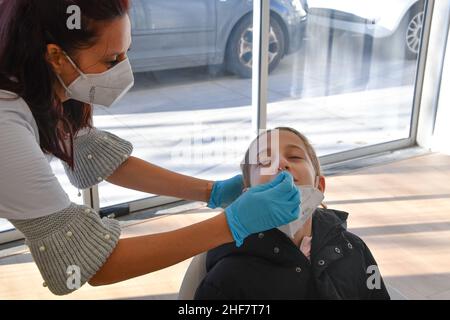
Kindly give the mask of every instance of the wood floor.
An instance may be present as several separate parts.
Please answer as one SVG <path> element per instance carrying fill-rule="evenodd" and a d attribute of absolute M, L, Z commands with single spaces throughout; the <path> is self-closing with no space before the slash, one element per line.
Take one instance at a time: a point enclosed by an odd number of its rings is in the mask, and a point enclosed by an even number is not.
<path fill-rule="evenodd" d="M 450 299 L 450 156 L 432 154 L 417 157 L 384 165 L 367 168 L 328 178 L 327 182 L 326 199 L 329 207 L 349 212 L 349 229 L 363 238 L 369 246 L 378 262 L 382 273 L 387 283 L 409 299 Z M 42 287 L 42 279 L 28 252 L 24 251 L 13 256 L 0 258 L 0 299 L 175 299 L 185 271 L 190 260 L 158 272 L 111 286 L 94 288 L 87 285 L 70 296 L 58 297 L 51 295 L 47 289 Z M 205 209 L 197 209 L 172 216 L 155 218 L 150 220 L 127 222 L 124 228 L 124 237 L 173 229 L 210 217 L 215 213 Z"/>

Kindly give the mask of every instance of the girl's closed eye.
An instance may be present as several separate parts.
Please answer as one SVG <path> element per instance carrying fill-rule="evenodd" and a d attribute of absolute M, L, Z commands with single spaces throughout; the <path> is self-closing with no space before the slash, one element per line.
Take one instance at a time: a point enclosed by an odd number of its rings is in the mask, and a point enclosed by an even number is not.
<path fill-rule="evenodd" d="M 290 156 L 289 159 L 294 160 L 304 160 L 304 157 L 296 155 L 297 156 Z"/>

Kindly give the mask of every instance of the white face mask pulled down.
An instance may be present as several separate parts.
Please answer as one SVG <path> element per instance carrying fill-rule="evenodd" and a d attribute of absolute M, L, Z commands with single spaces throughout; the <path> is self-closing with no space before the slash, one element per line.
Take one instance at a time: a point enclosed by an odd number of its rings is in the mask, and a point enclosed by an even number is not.
<path fill-rule="evenodd" d="M 300 211 L 299 218 L 287 224 L 277 228 L 289 237 L 293 240 L 295 235 L 311 217 L 317 208 L 322 202 L 324 199 L 324 194 L 319 190 L 312 185 L 308 185 L 304 186 L 298 185 L 299 190 L 301 194 L 301 198 Z"/>
<path fill-rule="evenodd" d="M 90 104 L 95 104 L 107 107 L 111 106 L 123 97 L 134 85 L 134 77 L 130 63 L 128 58 L 120 62 L 110 69 L 102 73 L 96 74 L 84 74 L 77 66 L 70 57 L 66 53 L 66 56 L 70 62 L 80 75 L 77 79 L 68 86 L 67 87 L 58 74 L 57 77 L 63 87 L 65 88 L 67 97 L 75 100 Z"/>

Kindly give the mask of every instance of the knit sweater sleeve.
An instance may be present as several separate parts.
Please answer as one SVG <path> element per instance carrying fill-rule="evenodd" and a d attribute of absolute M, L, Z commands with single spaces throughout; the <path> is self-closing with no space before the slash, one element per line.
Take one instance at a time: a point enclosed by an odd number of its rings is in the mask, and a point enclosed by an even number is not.
<path fill-rule="evenodd" d="M 61 211 L 41 218 L 22 220 L 9 220 L 13 225 L 25 235 L 27 244 L 44 281 L 44 285 L 55 295 L 63 295 L 68 294 L 78 289 L 91 279 L 105 263 L 118 243 L 121 231 L 118 221 L 106 218 L 101 219 L 96 211 L 88 207 L 71 203 L 69 207 Z"/>
<path fill-rule="evenodd" d="M 74 169 L 70 168 L 67 163 L 62 162 L 67 175 L 71 183 L 76 187 L 80 189 L 86 189 L 96 185 L 111 176 L 129 157 L 133 151 L 133 147 L 131 143 L 109 132 L 99 130 L 94 128 L 82 135 L 78 136 L 74 139 Z"/>

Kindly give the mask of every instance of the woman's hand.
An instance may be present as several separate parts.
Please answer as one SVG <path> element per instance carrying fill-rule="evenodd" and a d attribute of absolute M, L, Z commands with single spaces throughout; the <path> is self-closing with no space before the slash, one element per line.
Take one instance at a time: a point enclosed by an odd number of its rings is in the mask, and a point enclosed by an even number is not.
<path fill-rule="evenodd" d="M 242 245 L 244 239 L 251 234 L 264 231 L 284 225 L 298 218 L 299 214 L 300 198 L 300 194 L 298 188 L 294 185 L 293 178 L 288 172 L 281 172 L 272 182 L 251 188 L 241 196 L 225 210 L 226 215 L 229 227 L 238 247 Z"/>
<path fill-rule="evenodd" d="M 242 194 L 243 188 L 243 179 L 242 175 L 238 175 L 228 180 L 214 182 L 208 204 L 208 207 L 214 209 L 218 207 L 225 208 L 238 198 Z"/>

